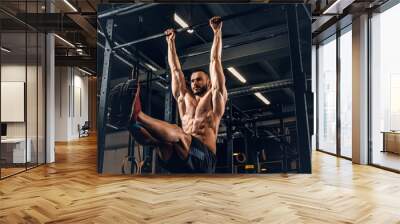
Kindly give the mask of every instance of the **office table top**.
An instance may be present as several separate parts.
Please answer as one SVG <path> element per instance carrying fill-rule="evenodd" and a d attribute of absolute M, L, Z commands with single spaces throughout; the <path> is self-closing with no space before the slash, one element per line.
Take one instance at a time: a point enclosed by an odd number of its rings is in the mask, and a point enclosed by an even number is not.
<path fill-rule="evenodd" d="M 394 134 L 400 134 L 400 131 L 381 131 L 381 133 L 385 133 Z"/>
<path fill-rule="evenodd" d="M 25 140 L 25 138 L 2 138 L 1 141 L 1 143 L 17 143 L 24 142 Z M 27 140 L 29 141 L 30 139 L 28 138 Z"/>

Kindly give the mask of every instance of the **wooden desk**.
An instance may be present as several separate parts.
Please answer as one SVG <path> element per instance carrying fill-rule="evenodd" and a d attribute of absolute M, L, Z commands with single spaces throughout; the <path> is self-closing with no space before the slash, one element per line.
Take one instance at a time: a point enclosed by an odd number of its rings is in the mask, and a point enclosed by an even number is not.
<path fill-rule="evenodd" d="M 396 132 L 382 132 L 383 134 L 383 152 L 390 152 L 398 154 L 400 154 L 400 132 L 398 131 Z"/>
<path fill-rule="evenodd" d="M 4 159 L 6 163 L 20 163 L 31 162 L 31 140 L 29 137 L 25 142 L 25 138 L 8 138 L 4 139 L 1 139 L 1 148 L 2 152 L 1 153 L 2 159 Z"/>

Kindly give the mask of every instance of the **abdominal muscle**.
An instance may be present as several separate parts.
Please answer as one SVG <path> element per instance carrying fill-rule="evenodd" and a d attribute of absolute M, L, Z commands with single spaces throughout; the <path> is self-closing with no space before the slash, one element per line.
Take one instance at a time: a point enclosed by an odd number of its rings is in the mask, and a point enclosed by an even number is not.
<path fill-rule="evenodd" d="M 181 116 L 182 124 L 182 128 L 184 132 L 197 138 L 203 142 L 215 155 L 216 153 L 216 132 L 217 134 L 216 126 L 218 122 L 213 116 L 212 111 L 208 111 L 210 112 L 206 113 L 192 117 L 188 115 Z"/>

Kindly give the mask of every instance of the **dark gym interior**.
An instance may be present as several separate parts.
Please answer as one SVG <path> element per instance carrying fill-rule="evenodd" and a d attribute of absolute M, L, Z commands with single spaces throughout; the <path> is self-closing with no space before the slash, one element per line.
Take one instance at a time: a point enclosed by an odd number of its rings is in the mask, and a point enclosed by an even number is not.
<path fill-rule="evenodd" d="M 207 22 L 214 14 L 226 19 L 223 25 L 223 38 L 222 62 L 226 79 L 226 84 L 229 95 L 229 102 L 218 133 L 217 167 L 216 173 L 263 173 L 286 172 L 306 172 L 307 167 L 300 170 L 300 153 L 307 154 L 310 150 L 297 144 L 297 119 L 307 119 L 302 115 L 296 118 L 295 108 L 294 81 L 291 68 L 291 60 L 300 60 L 306 80 L 305 86 L 308 103 L 308 126 L 312 128 L 313 110 L 311 86 L 311 38 L 310 7 L 296 7 L 297 14 L 296 18 L 299 28 L 299 46 L 301 53 L 301 59 L 292 54 L 289 41 L 288 20 L 285 15 L 287 10 L 284 5 L 246 4 L 158 4 L 150 7 L 146 6 L 130 9 L 128 5 L 105 5 L 99 8 L 99 26 L 98 71 L 103 71 L 103 65 L 107 62 L 104 58 L 105 35 L 108 18 L 100 15 L 115 11 L 119 12 L 113 19 L 114 26 L 110 40 L 115 46 L 115 56 L 111 56 L 108 74 L 109 89 L 118 84 L 132 78 L 133 70 L 137 67 L 144 93 L 142 101 L 147 113 L 159 119 L 166 119 L 173 123 L 180 123 L 176 110 L 176 103 L 173 99 L 170 104 L 166 103 L 171 95 L 169 71 L 167 62 L 167 48 L 165 37 L 148 39 L 169 28 L 180 29 L 179 25 L 174 20 L 174 15 L 177 15 L 196 28 L 193 33 L 179 32 L 176 39 L 178 55 L 188 84 L 190 74 L 197 70 L 208 71 L 212 34 Z M 152 159 L 151 150 L 145 148 L 141 159 L 146 161 L 143 172 L 155 172 L 157 162 Z M 105 149 L 115 150 L 114 145 L 121 147 L 121 138 L 106 138 Z M 233 68 L 244 77 L 242 81 L 232 74 L 228 68 Z M 134 148 L 134 144 L 128 144 L 130 138 L 125 134 L 125 145 Z M 261 94 L 267 101 L 259 99 L 255 94 Z M 128 44 L 136 40 L 147 39 L 149 40 Z M 118 135 L 110 127 L 113 136 Z M 130 149 L 133 158 L 135 150 Z M 121 162 L 115 162 L 119 167 Z"/>

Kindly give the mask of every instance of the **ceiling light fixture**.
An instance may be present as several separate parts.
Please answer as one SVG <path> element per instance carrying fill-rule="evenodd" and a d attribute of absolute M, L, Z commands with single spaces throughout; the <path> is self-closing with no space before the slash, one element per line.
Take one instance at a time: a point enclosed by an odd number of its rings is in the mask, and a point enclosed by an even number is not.
<path fill-rule="evenodd" d="M 270 101 L 259 92 L 253 94 L 261 100 L 261 101 L 267 105 L 270 105 L 271 104 Z"/>
<path fill-rule="evenodd" d="M 237 79 L 243 83 L 246 83 L 247 82 L 245 78 L 234 68 L 232 67 L 228 67 L 227 70 L 231 72 Z"/>
<path fill-rule="evenodd" d="M 78 67 L 78 71 L 79 70 L 84 73 L 90 76 L 93 74 L 85 70 Z"/>
<path fill-rule="evenodd" d="M 148 68 L 155 72 L 158 70 L 153 66 L 147 63 L 144 63 Z M 125 48 L 122 48 L 123 51 L 129 55 L 133 55 Z M 118 42 L 114 42 L 115 45 L 119 45 L 119 43 Z"/>
<path fill-rule="evenodd" d="M 75 48 L 75 45 L 74 45 L 70 42 L 60 36 L 56 34 L 54 34 L 55 36 L 56 37 L 65 43 L 73 48 Z"/>
<path fill-rule="evenodd" d="M 153 71 L 156 72 L 157 70 L 155 67 L 147 63 L 145 63 L 146 66 Z"/>
<path fill-rule="evenodd" d="M 78 12 L 78 11 L 68 0 L 64 0 L 64 3 L 68 5 L 74 12 Z"/>
<path fill-rule="evenodd" d="M 175 22 L 176 22 L 183 28 L 188 28 L 189 26 L 182 18 L 175 13 L 174 14 L 174 18 Z M 195 31 L 192 29 L 188 29 L 187 32 L 191 34 Z"/>
<path fill-rule="evenodd" d="M 1 46 L 1 51 L 3 51 L 7 53 L 10 53 L 12 51 L 6 48 L 2 47 Z"/>

